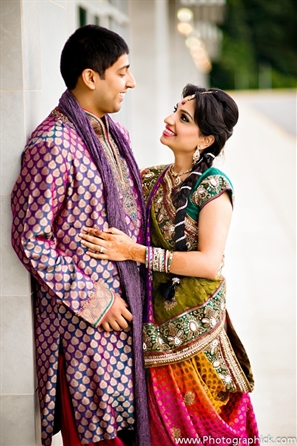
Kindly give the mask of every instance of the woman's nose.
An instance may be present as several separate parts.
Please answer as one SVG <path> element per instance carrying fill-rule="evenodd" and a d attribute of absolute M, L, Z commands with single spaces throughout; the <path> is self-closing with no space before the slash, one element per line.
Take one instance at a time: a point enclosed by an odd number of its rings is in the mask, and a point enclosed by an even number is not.
<path fill-rule="evenodd" d="M 173 113 L 169 115 L 164 119 L 164 122 L 167 124 L 174 124 L 174 115 Z"/>

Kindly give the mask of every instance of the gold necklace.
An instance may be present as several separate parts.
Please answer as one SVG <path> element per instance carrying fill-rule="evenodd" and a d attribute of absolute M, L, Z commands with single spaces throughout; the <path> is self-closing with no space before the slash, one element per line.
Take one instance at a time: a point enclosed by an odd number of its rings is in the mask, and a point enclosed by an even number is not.
<path fill-rule="evenodd" d="M 186 174 L 191 172 L 192 170 L 192 168 L 189 169 L 183 172 L 179 173 L 174 172 L 173 167 L 173 165 L 171 165 L 170 171 L 172 175 L 174 178 L 174 183 L 176 186 L 180 184 L 181 181 L 180 177 Z"/>

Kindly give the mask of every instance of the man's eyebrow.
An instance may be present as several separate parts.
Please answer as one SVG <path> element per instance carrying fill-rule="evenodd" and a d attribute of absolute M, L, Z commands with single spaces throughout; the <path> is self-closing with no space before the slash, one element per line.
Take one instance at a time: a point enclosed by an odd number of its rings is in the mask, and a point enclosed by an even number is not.
<path fill-rule="evenodd" d="M 126 64 L 128 65 L 125 65 L 119 68 L 118 71 L 125 69 L 126 69 L 130 68 L 130 64 Z"/>

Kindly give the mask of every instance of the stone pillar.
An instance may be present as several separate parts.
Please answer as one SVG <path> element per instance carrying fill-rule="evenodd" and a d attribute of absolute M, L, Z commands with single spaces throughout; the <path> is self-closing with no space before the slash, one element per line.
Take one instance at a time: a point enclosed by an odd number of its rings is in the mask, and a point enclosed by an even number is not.
<path fill-rule="evenodd" d="M 0 202 L 1 210 L 0 223 L 1 227 L 0 250 L 0 305 L 1 317 L 0 322 L 1 338 L 0 363 L 1 367 L 0 410 L 0 445 L 31 446 L 35 444 L 34 407 L 34 368 L 30 284 L 29 277 L 25 270 L 18 261 L 10 245 L 10 229 L 11 223 L 10 200 L 10 193 L 20 165 L 20 154 L 26 138 L 25 131 L 25 111 L 24 76 L 22 37 L 22 4 L 20 0 L 14 2 L 1 0 L 0 5 L 1 41 L 0 102 L 1 130 L 0 155 L 1 178 L 0 183 Z"/>
<path fill-rule="evenodd" d="M 10 245 L 11 212 L 10 207 L 10 194 L 20 168 L 21 155 L 26 141 L 32 131 L 56 104 L 61 92 L 64 88 L 59 72 L 59 58 L 61 49 L 67 34 L 67 23 L 65 19 L 65 7 L 62 1 L 52 2 L 48 0 L 30 2 L 22 0 L 0 0 L 0 37 L 1 41 L 0 62 L 0 117 L 1 121 L 0 160 L 1 175 L 0 180 L 0 329 L 1 336 L 0 355 L 0 446 L 29 446 L 40 445 L 40 435 L 38 405 L 35 393 L 36 388 L 33 331 L 33 317 L 32 313 L 30 279 L 29 275 L 16 256 Z M 58 28 L 60 33 L 53 33 L 53 28 Z"/>
<path fill-rule="evenodd" d="M 171 151 L 158 141 L 164 128 L 164 119 L 173 109 L 174 104 L 180 99 L 182 88 L 189 82 L 205 85 L 206 76 L 199 73 L 184 42 L 184 37 L 179 34 L 176 28 L 176 17 L 175 2 L 170 0 L 129 0 L 131 70 L 136 79 L 137 85 L 135 91 L 131 92 L 131 108 L 133 120 L 129 128 L 131 133 L 133 150 L 141 167 L 162 163 L 170 163 L 173 159 Z"/>

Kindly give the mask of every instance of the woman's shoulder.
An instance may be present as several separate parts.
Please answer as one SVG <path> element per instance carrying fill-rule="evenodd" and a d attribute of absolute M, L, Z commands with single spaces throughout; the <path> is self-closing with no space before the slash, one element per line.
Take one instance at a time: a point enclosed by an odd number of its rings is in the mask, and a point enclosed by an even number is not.
<path fill-rule="evenodd" d="M 224 172 L 219 169 L 215 167 L 211 167 L 205 171 L 202 175 L 199 182 L 200 183 L 204 181 L 206 182 L 210 182 L 212 178 L 219 180 L 221 179 L 221 181 L 229 183 L 229 184 L 233 190 L 233 186 L 232 183 L 230 179 Z"/>
<path fill-rule="evenodd" d="M 211 167 L 204 172 L 195 186 L 191 195 L 191 201 L 197 205 L 201 208 L 207 203 L 223 194 L 224 192 L 228 192 L 232 205 L 234 204 L 234 192 L 232 183 L 228 176 L 223 172 L 219 169 L 215 167 Z"/>

